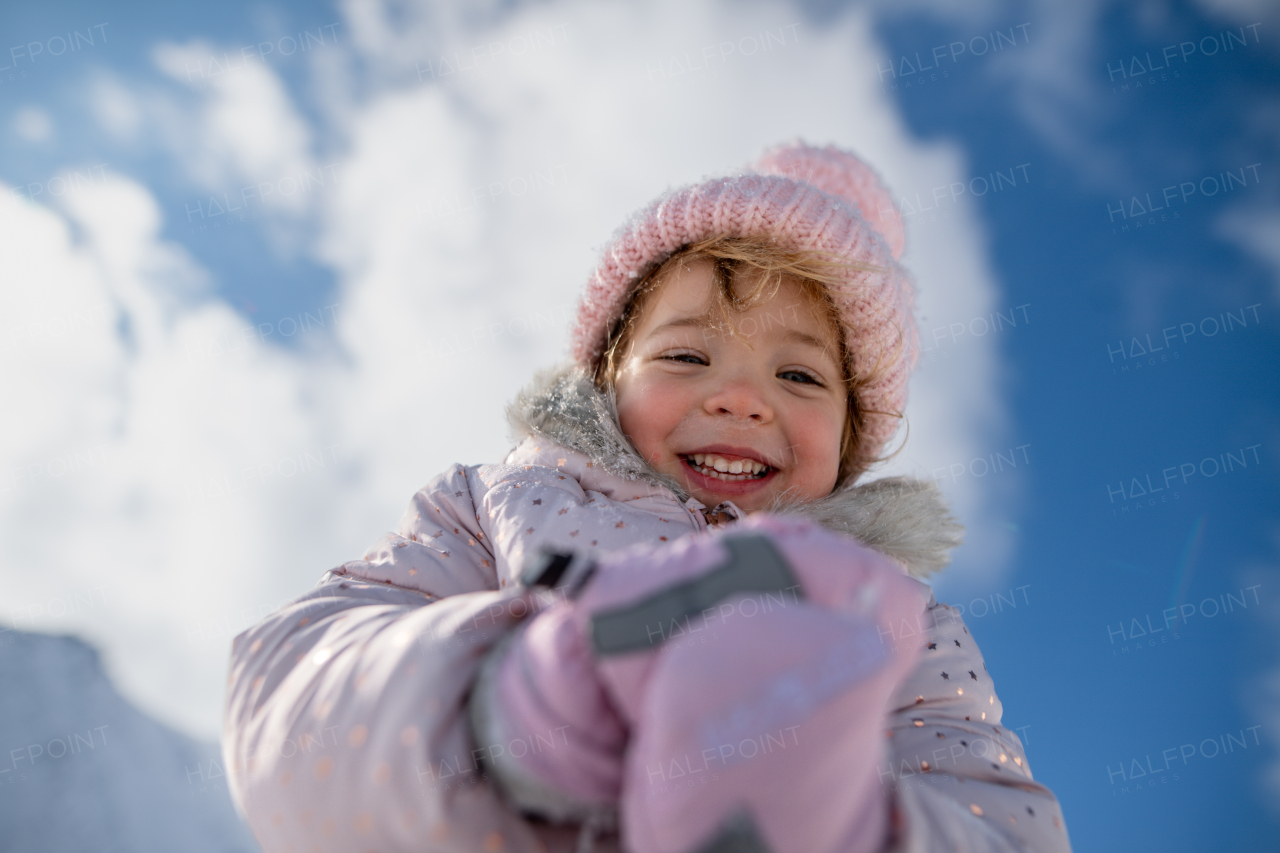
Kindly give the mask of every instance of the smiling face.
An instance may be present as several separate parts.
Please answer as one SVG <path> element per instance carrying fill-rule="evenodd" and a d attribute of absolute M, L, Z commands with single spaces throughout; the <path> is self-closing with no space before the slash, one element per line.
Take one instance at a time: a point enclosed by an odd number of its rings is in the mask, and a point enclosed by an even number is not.
<path fill-rule="evenodd" d="M 701 259 L 673 269 L 646 301 L 622 356 L 615 380 L 620 426 L 649 464 L 682 484 L 686 491 L 710 508 L 728 499 L 747 512 L 762 509 L 780 496 L 809 501 L 830 494 L 837 480 L 848 406 L 835 331 L 795 280 L 785 278 L 769 300 L 723 317 L 713 298 L 716 285 L 713 263 Z"/>

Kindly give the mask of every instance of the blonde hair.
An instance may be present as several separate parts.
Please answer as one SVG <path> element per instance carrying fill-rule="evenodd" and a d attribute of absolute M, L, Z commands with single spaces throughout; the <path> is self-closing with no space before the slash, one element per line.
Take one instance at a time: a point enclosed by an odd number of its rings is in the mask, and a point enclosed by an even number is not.
<path fill-rule="evenodd" d="M 705 259 L 713 265 L 713 310 L 723 317 L 741 313 L 773 299 L 785 279 L 796 283 L 820 319 L 828 324 L 837 342 L 839 363 L 846 392 L 847 412 L 842 438 L 837 485 L 865 470 L 876 459 L 866 459 L 862 441 L 868 412 L 861 404 L 864 389 L 879 380 L 886 359 L 882 357 L 867 372 L 855 372 L 841 313 L 830 294 L 830 289 L 847 285 L 849 271 L 879 271 L 874 265 L 849 261 L 815 251 L 783 249 L 767 237 L 715 236 L 681 247 L 642 276 L 630 294 L 619 318 L 613 323 L 603 352 L 596 364 L 593 379 L 598 390 L 613 388 L 631 339 L 647 304 L 673 270 Z M 741 292 L 734 286 L 748 275 L 752 280 Z M 729 323 L 729 334 L 736 334 Z"/>

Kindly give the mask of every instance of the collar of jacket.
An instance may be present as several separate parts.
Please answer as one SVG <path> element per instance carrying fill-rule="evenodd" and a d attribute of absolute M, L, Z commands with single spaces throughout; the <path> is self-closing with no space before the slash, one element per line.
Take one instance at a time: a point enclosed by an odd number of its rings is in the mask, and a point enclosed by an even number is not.
<path fill-rule="evenodd" d="M 937 486 L 933 482 L 907 477 L 889 477 L 858 484 L 845 484 L 818 501 L 775 505 L 769 511 L 806 517 L 830 529 L 851 536 L 899 562 L 913 578 L 924 579 L 948 565 L 951 550 L 962 542 L 963 527 L 953 518 Z M 517 395 L 507 409 L 508 421 L 517 442 L 527 436 L 539 436 L 582 453 L 606 471 L 625 480 L 644 482 L 670 490 L 682 503 L 690 497 L 677 482 L 649 466 L 620 430 L 613 392 L 598 392 L 582 370 L 569 364 L 537 373 L 533 381 Z"/>

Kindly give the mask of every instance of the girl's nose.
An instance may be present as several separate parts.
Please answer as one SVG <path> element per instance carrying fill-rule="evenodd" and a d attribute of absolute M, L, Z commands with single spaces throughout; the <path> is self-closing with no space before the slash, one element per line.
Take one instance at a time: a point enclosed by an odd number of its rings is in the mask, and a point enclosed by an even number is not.
<path fill-rule="evenodd" d="M 728 416 L 755 423 L 766 423 L 773 419 L 774 413 L 758 383 L 750 379 L 738 378 L 723 383 L 714 391 L 705 398 L 704 407 L 709 414 L 720 416 Z"/>

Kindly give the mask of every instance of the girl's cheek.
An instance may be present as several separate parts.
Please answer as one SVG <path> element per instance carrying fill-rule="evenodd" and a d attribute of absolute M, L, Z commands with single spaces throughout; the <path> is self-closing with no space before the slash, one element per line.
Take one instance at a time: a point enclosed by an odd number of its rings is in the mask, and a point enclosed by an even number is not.
<path fill-rule="evenodd" d="M 680 420 L 687 407 L 683 390 L 659 379 L 650 383 L 645 387 L 643 396 L 633 407 L 633 418 L 644 422 L 651 430 L 660 430 L 668 429 Z"/>
<path fill-rule="evenodd" d="M 790 486 L 802 489 L 806 495 L 819 496 L 829 493 L 838 476 L 843 422 L 833 427 L 825 413 L 813 412 L 812 417 L 799 420 L 789 438 L 796 451 L 797 460 L 800 464 L 796 468 L 797 477 L 790 482 Z"/>
<path fill-rule="evenodd" d="M 620 400 L 619 411 L 619 419 L 624 433 L 629 437 L 643 457 L 650 462 L 655 462 L 660 454 L 663 436 L 670 431 L 671 425 L 667 423 L 670 405 L 661 393 L 654 393 L 655 388 L 636 389 L 641 392 L 630 397 L 624 404 Z"/>

